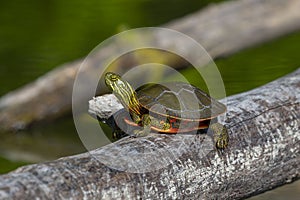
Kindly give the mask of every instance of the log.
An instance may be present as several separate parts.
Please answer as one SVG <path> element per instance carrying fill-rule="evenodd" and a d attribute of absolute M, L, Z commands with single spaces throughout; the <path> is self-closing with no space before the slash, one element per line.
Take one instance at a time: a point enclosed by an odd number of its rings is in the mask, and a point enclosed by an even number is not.
<path fill-rule="evenodd" d="M 226 114 L 225 125 L 229 128 L 230 140 L 229 147 L 222 152 L 216 151 L 213 143 L 208 135 L 202 134 L 197 136 L 179 134 L 175 135 L 155 134 L 140 138 L 126 137 L 116 142 L 83 154 L 62 158 L 54 161 L 25 166 L 7 174 L 0 176 L 0 199 L 32 199 L 36 198 L 45 199 L 239 199 L 254 195 L 300 178 L 300 68 L 291 74 L 253 90 L 229 97 L 222 102 L 227 101 L 228 112 Z M 90 100 L 90 112 L 102 116 L 109 116 L 107 108 L 99 109 L 103 98 L 110 99 L 113 95 L 107 95 Z M 118 103 L 113 103 L 110 108 L 119 107 Z"/>
<path fill-rule="evenodd" d="M 235 1 L 227 1 L 223 3 L 211 5 L 200 11 L 164 25 L 164 27 L 176 30 L 191 37 L 199 43 L 205 48 L 212 58 L 216 58 L 230 55 L 240 50 L 272 39 L 300 29 L 300 12 L 297 11 L 300 6 L 300 0 L 275 0 L 271 1 L 259 0 L 237 0 Z M 77 71 L 84 60 L 78 60 L 63 65 L 41 77 L 35 81 L 21 88 L 11 92 L 4 96 L 0 100 L 0 129 L 5 130 L 18 130 L 23 129 L 36 122 L 57 118 L 71 111 L 72 100 L 71 100 L 73 84 Z M 186 54 L 194 53 L 194 48 L 179 40 L 171 37 L 167 34 L 153 35 L 156 42 L 163 47 L 167 48 L 174 45 L 174 41 L 179 44 L 174 47 L 179 51 L 183 49 Z M 94 65 L 97 63 L 103 63 L 107 55 L 114 55 L 119 48 L 118 44 L 113 42 L 98 51 L 85 62 Z M 116 67 L 120 70 L 128 70 L 128 67 L 140 64 L 146 57 L 142 55 L 142 59 L 134 59 L 133 56 L 125 56 Z M 166 61 L 162 64 L 175 67 L 181 67 L 186 65 L 185 60 L 170 59 L 170 55 L 165 55 L 161 53 L 159 55 L 160 59 Z M 90 69 L 87 78 L 100 73 L 94 69 Z M 92 96 L 85 96 L 81 102 L 86 102 Z M 99 95 L 104 90 L 99 90 Z"/>

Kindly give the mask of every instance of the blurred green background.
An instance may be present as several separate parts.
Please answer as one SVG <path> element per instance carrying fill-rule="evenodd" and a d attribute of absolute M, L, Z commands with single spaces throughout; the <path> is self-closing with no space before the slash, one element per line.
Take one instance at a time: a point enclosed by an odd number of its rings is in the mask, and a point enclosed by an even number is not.
<path fill-rule="evenodd" d="M 221 0 L 192 0 L 188 1 L 182 0 L 112 0 L 108 1 L 100 0 L 78 1 L 80 0 L 29 0 L 25 1 L 17 0 L 13 1 L 0 1 L 0 96 L 4 94 L 34 80 L 60 64 L 82 58 L 101 42 L 111 36 L 123 30 L 139 27 L 160 25 L 198 10 L 211 3 L 217 3 Z M 222 75 L 225 84 L 227 95 L 230 95 L 248 90 L 264 84 L 293 71 L 300 66 L 299 54 L 300 50 L 300 32 L 298 32 L 238 53 L 230 57 L 216 60 L 217 65 Z M 71 116 L 67 116 L 49 124 L 40 124 L 22 132 L 12 133 L 0 133 L 0 173 L 5 173 L 21 165 L 53 159 L 86 151 L 78 138 Z M 187 68 L 181 72 L 190 77 L 193 72 Z M 195 79 L 193 84 L 198 84 Z"/>

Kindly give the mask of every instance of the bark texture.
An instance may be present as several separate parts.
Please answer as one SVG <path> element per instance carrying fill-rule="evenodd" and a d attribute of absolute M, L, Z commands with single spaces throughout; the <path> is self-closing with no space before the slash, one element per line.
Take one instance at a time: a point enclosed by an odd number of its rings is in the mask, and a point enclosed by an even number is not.
<path fill-rule="evenodd" d="M 226 56 L 240 50 L 300 29 L 300 13 L 298 9 L 300 6 L 300 0 L 274 0 L 270 1 L 260 0 L 237 0 L 235 1 L 227 1 L 221 4 L 211 5 L 200 11 L 164 25 L 164 27 L 176 30 L 191 37 L 203 46 L 212 58 Z M 9 93 L 0 99 L 0 126 L 2 130 L 16 130 L 23 129 L 35 122 L 58 117 L 71 111 L 73 83 L 77 72 L 83 60 L 79 60 L 74 62 L 63 65 L 43 76 L 34 82 L 27 85 L 15 91 Z M 93 66 L 89 72 L 81 72 L 87 74 L 86 81 L 91 77 L 99 75 L 99 71 L 98 66 L 104 63 L 107 56 L 116 54 L 120 46 L 114 43 L 111 43 L 106 46 L 95 53 L 94 56 L 85 61 L 89 65 Z M 153 35 L 154 41 L 163 48 L 169 48 L 171 45 L 176 50 L 181 51 L 188 55 L 195 51 L 194 47 L 189 45 L 177 38 L 170 37 L 170 35 L 162 34 L 157 35 Z M 123 72 L 134 66 L 145 63 L 148 56 L 139 55 L 137 56 L 125 56 L 116 63 L 114 69 Z M 167 54 L 160 53 L 157 57 L 162 60 L 162 64 L 179 68 L 187 64 L 185 61 L 180 59 L 175 59 Z M 82 95 L 84 97 L 81 102 L 86 102 L 92 96 Z M 134 77 L 139 77 L 138 73 Z M 104 92 L 99 89 L 99 93 Z M 86 86 L 90 83 L 87 81 Z"/>
<path fill-rule="evenodd" d="M 175 135 L 151 134 L 147 137 L 137 138 L 126 137 L 116 142 L 87 153 L 64 158 L 54 161 L 22 167 L 10 173 L 0 176 L 0 199 L 7 199 L 111 199 L 239 199 L 262 192 L 291 181 L 300 177 L 300 68 L 294 73 L 251 91 L 228 97 L 227 102 L 228 111 L 226 115 L 225 124 L 229 129 L 230 139 L 229 147 L 223 152 L 217 152 L 210 137 L 206 135 Z M 112 95 L 107 95 L 90 100 L 90 111 L 93 115 L 97 114 L 104 118 L 110 116 L 109 108 L 119 107 L 118 103 L 114 102 L 102 110 L 101 103 L 103 99 L 111 99 Z"/>

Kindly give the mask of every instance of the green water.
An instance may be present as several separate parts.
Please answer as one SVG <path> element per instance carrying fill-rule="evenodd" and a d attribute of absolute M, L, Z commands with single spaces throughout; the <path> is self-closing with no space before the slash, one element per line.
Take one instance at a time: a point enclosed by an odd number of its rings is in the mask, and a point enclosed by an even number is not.
<path fill-rule="evenodd" d="M 25 1 L 1 1 L 0 6 L 0 96 L 31 81 L 59 65 L 85 56 L 98 44 L 110 36 L 117 33 L 121 30 L 145 26 L 156 26 L 167 22 L 172 19 L 179 17 L 197 10 L 209 2 L 219 2 L 217 1 L 203 1 L 192 0 L 188 2 L 181 0 L 167 0 L 163 1 L 153 0 L 133 0 L 129 1 L 121 0 L 102 1 L 98 0 L 81 1 L 77 0 L 70 1 L 52 0 L 44 1 L 29 0 Z M 298 32 L 241 52 L 227 58 L 215 60 L 225 84 L 227 95 L 239 93 L 260 86 L 297 69 L 300 65 L 299 55 L 300 49 L 300 32 Z M 51 160 L 64 156 L 76 154 L 85 151 L 78 136 L 71 117 L 69 116 L 50 123 L 41 124 L 23 132 L 15 133 L 0 133 L 0 173 L 5 173 L 25 164 Z M 182 71 L 194 85 L 202 85 L 200 81 L 193 78 L 193 70 L 187 69 Z M 95 120 L 91 118 L 87 120 Z"/>
<path fill-rule="evenodd" d="M 179 17 L 197 10 L 208 3 L 218 2 L 221 0 L 191 0 L 187 2 L 184 0 L 166 0 L 162 1 L 154 0 L 90 0 L 86 1 L 78 0 L 49 0 L 45 1 L 35 0 L 0 1 L 0 95 L 2 95 L 27 83 L 60 64 L 86 56 L 93 48 L 107 38 L 125 29 L 147 26 L 157 26 Z"/>
<path fill-rule="evenodd" d="M 274 41 L 268 42 L 252 48 L 244 50 L 229 57 L 228 58 L 218 59 L 215 62 L 222 76 L 226 90 L 227 96 L 235 94 L 255 88 L 267 83 L 293 71 L 300 67 L 299 53 L 300 51 L 300 32 L 298 32 L 278 39 Z M 188 76 L 190 82 L 195 85 L 201 86 L 205 85 L 202 79 L 194 78 L 195 70 L 187 69 L 182 72 L 187 78 Z"/>

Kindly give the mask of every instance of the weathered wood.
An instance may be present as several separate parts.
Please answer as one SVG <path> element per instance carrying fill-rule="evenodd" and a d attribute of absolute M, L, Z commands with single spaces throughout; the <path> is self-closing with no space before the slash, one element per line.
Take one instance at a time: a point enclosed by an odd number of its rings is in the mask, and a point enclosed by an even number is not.
<path fill-rule="evenodd" d="M 193 38 L 203 46 L 213 58 L 229 55 L 237 51 L 248 47 L 300 29 L 300 13 L 298 9 L 300 6 L 300 0 L 274 0 L 270 1 L 260 0 L 239 0 L 237 1 L 227 1 L 223 3 L 212 5 L 198 12 L 169 23 L 163 26 L 183 33 Z M 73 83 L 78 69 L 83 60 L 79 60 L 74 62 L 66 64 L 48 73 L 29 85 L 7 94 L 0 99 L 0 129 L 5 130 L 16 130 L 25 128 L 37 121 L 55 118 L 71 111 L 71 98 Z M 173 46 L 179 51 L 183 49 L 185 53 L 194 52 L 194 48 L 181 41 L 177 38 L 170 37 L 170 35 L 161 34 L 153 36 L 158 44 L 166 47 Z M 101 49 L 96 53 L 94 57 L 90 57 L 86 62 L 92 66 L 96 63 L 102 63 L 107 54 L 114 55 L 119 47 L 113 43 Z M 181 67 L 185 64 L 183 60 L 169 59 L 169 55 L 159 54 L 160 59 L 166 61 L 163 64 L 175 67 Z M 120 62 L 123 70 L 132 65 L 136 65 L 141 64 L 141 60 L 145 61 L 145 57 L 141 59 L 132 60 L 132 56 L 126 56 Z M 91 68 L 90 76 L 97 75 L 96 71 Z M 84 102 L 92 97 L 85 96 Z M 174 46 L 174 40 L 178 44 Z"/>
<path fill-rule="evenodd" d="M 140 138 L 124 138 L 119 141 L 87 153 L 63 158 L 50 162 L 22 167 L 8 174 L 0 176 L 0 199 L 32 199 L 36 198 L 47 199 L 187 199 L 238 199 L 262 192 L 291 181 L 300 177 L 300 68 L 293 73 L 259 88 L 227 98 L 228 111 L 226 115 L 226 125 L 229 129 L 230 139 L 229 147 L 222 153 L 215 151 L 211 138 L 205 134 L 197 137 L 193 135 L 174 135 L 154 134 Z M 101 107 L 94 105 L 102 102 L 97 100 L 104 97 L 99 97 L 90 101 L 92 113 L 105 113 L 101 116 L 106 116 L 110 107 L 95 111 Z M 114 101 L 111 107 L 119 106 Z M 111 99 L 107 95 L 105 99 Z"/>

